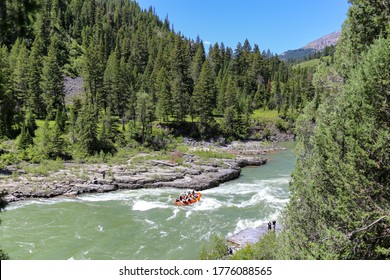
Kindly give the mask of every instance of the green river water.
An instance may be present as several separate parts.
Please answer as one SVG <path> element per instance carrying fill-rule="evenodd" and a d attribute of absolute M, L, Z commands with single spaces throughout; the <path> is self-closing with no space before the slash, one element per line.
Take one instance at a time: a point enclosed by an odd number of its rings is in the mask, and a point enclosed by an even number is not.
<path fill-rule="evenodd" d="M 32 200 L 10 204 L 0 216 L 2 223 L 0 227 L 0 246 L 13 259 L 41 259 L 45 260 L 68 259 L 89 259 L 96 260 L 127 259 L 184 260 L 197 259 L 202 246 L 208 243 L 211 236 L 216 233 L 227 236 L 249 227 L 255 227 L 272 219 L 277 218 L 281 210 L 288 201 L 288 182 L 296 160 L 291 152 L 292 142 L 283 145 L 289 149 L 268 155 L 269 161 L 265 166 L 244 168 L 239 179 L 221 185 L 216 188 L 204 191 L 201 201 L 192 205 L 179 207 L 173 204 L 173 200 L 180 191 L 176 189 L 151 189 L 131 190 L 100 194 L 88 194 L 73 198 L 58 198 L 46 200 Z"/>

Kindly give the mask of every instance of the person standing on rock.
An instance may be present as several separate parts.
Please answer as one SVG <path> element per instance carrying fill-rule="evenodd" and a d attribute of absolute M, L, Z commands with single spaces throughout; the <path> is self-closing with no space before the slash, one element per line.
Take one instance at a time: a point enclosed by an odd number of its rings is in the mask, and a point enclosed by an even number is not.
<path fill-rule="evenodd" d="M 269 231 L 272 230 L 272 225 L 270 220 L 268 223 L 268 229 Z"/>
<path fill-rule="evenodd" d="M 276 220 L 274 220 L 272 221 L 273 227 L 274 232 L 276 229 Z"/>

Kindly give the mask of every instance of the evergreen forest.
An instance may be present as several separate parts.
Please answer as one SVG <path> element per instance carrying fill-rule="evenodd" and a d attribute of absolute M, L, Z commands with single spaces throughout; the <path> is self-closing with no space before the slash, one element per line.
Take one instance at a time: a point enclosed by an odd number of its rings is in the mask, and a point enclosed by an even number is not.
<path fill-rule="evenodd" d="M 1 71 L 0 90 L 0 140 L 14 140 L 15 145 L 4 144 L 1 151 L 3 165 L 25 160 L 39 163 L 44 159 L 81 159 L 98 154 L 113 155 L 120 148 L 137 145 L 164 150 L 169 135 L 188 136 L 198 139 L 222 138 L 227 140 L 244 139 L 251 135 L 250 128 L 256 123 L 252 116 L 256 110 L 277 111 L 278 120 L 276 124 L 283 132 L 292 129 L 296 117 L 313 97 L 312 83 L 314 67 L 294 67 L 282 61 L 269 51 L 261 51 L 258 45 L 253 46 L 247 41 L 237 44 L 235 49 L 217 43 L 206 50 L 200 37 L 195 40 L 187 38 L 175 31 L 168 18 L 163 21 L 158 18 L 153 9 L 143 10 L 134 1 L 66 0 L 49 1 L 45 0 L 8 0 L 1 3 L 0 67 Z M 82 77 L 81 91 L 73 95 L 66 81 Z M 265 131 L 265 138 L 270 133 Z"/>

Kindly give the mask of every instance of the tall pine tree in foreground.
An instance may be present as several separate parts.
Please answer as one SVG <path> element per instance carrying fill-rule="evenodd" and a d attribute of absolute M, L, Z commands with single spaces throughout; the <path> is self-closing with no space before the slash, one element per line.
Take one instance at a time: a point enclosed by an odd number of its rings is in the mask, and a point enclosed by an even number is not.
<path fill-rule="evenodd" d="M 308 259 L 390 259 L 390 110 L 389 105 L 390 89 L 389 85 L 390 71 L 390 38 L 377 40 L 363 56 L 361 64 L 352 71 L 342 93 L 338 95 L 328 96 L 315 113 L 315 127 L 313 133 L 305 133 L 313 119 L 302 117 L 301 122 L 297 166 L 290 186 L 292 195 L 285 218 L 285 233 L 287 237 L 287 254 L 289 258 Z"/>
<path fill-rule="evenodd" d="M 351 6 L 337 47 L 335 68 L 324 69 L 322 65 L 315 76 L 314 83 L 316 94 L 314 100 L 307 105 L 304 113 L 297 122 L 298 143 L 297 148 L 297 164 L 290 184 L 291 200 L 284 214 L 283 246 L 280 257 L 296 259 L 390 259 L 390 110 L 389 105 L 390 89 L 389 85 L 390 75 L 390 42 L 389 35 L 390 17 L 387 1 L 350 0 Z"/>

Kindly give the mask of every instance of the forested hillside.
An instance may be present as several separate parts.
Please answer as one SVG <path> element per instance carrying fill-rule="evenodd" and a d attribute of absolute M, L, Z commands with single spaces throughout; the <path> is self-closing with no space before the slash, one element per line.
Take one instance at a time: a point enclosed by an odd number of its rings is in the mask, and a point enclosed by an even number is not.
<path fill-rule="evenodd" d="M 136 142 L 159 149 L 164 146 L 160 142 L 169 131 L 161 128 L 173 128 L 177 132 L 200 138 L 219 137 L 234 139 L 247 137 L 252 123 L 251 114 L 256 109 L 277 110 L 280 117 L 277 124 L 282 130 L 291 128 L 296 116 L 313 97 L 313 89 L 311 83 L 313 71 L 306 69 L 293 69 L 285 63 L 261 50 L 258 45 L 251 46 L 249 42 L 238 43 L 234 50 L 222 43 L 213 45 L 207 51 L 200 39 L 185 38 L 172 27 L 168 19 L 160 20 L 152 9 L 142 10 L 137 3 L 132 1 L 72 0 L 7 0 L 1 2 L 0 71 L 0 139 L 16 139 L 20 159 L 38 161 L 45 158 L 78 158 L 100 153 L 114 153 L 118 148 Z M 67 103 L 64 80 L 66 76 L 83 78 L 83 93 Z M 14 153 L 10 154 L 13 146 L 8 143 L 2 150 L 4 163 L 17 161 Z"/>
<path fill-rule="evenodd" d="M 335 64 L 330 66 L 319 64 L 313 79 L 315 97 L 307 105 L 297 122 L 297 164 L 290 183 L 291 199 L 283 215 L 284 230 L 273 245 L 275 253 L 272 258 L 293 259 L 390 259 L 390 117 L 389 103 L 390 91 L 390 41 L 389 34 L 390 23 L 389 4 L 383 1 L 363 0 L 352 0 L 347 19 L 343 26 L 341 38 L 336 49 Z M 265 238 L 257 248 L 265 248 Z M 264 257 L 260 251 L 258 258 Z"/>
<path fill-rule="evenodd" d="M 390 42 L 389 33 L 390 24 L 389 3 L 384 1 L 352 0 L 349 11 L 335 55 L 335 65 L 330 67 L 319 66 L 314 80 L 315 98 L 305 109 L 305 113 L 300 117 L 297 131 L 299 136 L 297 166 L 290 186 L 292 194 L 290 203 L 285 214 L 285 235 L 286 257 L 296 259 L 386 259 L 390 258 L 390 135 L 390 113 L 389 108 L 390 86 Z"/>
<path fill-rule="evenodd" d="M 232 259 L 368 259 L 373 260 L 390 259 L 390 110 L 389 106 L 390 90 L 390 12 L 389 2 L 375 0 L 350 0 L 351 4 L 335 54 L 335 63 L 328 65 L 320 61 L 310 62 L 316 69 L 312 82 L 314 89 L 314 97 L 306 106 L 296 123 L 297 143 L 297 164 L 290 183 L 290 201 L 282 214 L 283 231 L 277 236 L 272 232 L 266 235 L 256 244 L 238 251 Z M 224 240 L 215 239 L 209 252 L 203 252 L 203 258 L 219 258 L 226 254 L 221 250 Z"/>

